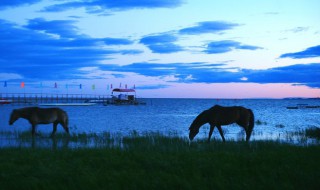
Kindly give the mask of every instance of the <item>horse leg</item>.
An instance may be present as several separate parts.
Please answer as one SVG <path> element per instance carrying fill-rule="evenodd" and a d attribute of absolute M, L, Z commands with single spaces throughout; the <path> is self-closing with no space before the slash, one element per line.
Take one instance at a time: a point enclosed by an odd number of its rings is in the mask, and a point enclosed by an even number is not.
<path fill-rule="evenodd" d="M 246 136 L 246 142 L 248 142 L 250 138 L 251 134 L 252 133 L 248 130 L 250 129 L 245 128 Z"/>
<path fill-rule="evenodd" d="M 225 140 L 222 129 L 220 125 L 217 126 L 217 127 L 222 138 L 223 142 L 225 142 Z"/>
<path fill-rule="evenodd" d="M 210 125 L 210 129 L 209 133 L 208 142 L 210 142 L 211 137 L 215 126 L 214 125 Z"/>
<path fill-rule="evenodd" d="M 36 125 L 34 124 L 32 124 L 32 136 L 33 138 L 36 134 Z"/>
<path fill-rule="evenodd" d="M 69 130 L 68 126 L 65 122 L 61 122 L 63 123 L 60 123 L 66 132 L 68 134 L 69 134 Z"/>
<path fill-rule="evenodd" d="M 251 134 L 251 133 L 248 128 L 247 125 L 244 124 L 240 122 L 237 122 L 238 125 L 242 127 L 245 131 L 246 135 L 246 142 L 248 142 L 250 138 Z"/>
<path fill-rule="evenodd" d="M 51 138 L 54 137 L 54 136 L 56 132 L 58 123 L 54 122 L 53 125 L 53 130 L 51 135 L 50 136 Z"/>

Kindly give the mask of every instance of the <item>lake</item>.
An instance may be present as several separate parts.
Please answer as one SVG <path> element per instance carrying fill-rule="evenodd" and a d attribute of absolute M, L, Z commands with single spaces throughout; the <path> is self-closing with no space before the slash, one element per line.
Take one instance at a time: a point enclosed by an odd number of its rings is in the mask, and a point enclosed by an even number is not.
<path fill-rule="evenodd" d="M 320 99 L 238 99 L 234 100 L 228 99 L 142 99 L 148 104 L 144 105 L 120 105 L 122 106 L 110 105 L 105 106 L 99 104 L 92 106 L 61 106 L 69 114 L 69 122 L 70 132 L 75 134 L 86 133 L 94 133 L 98 134 L 107 132 L 113 134 L 128 135 L 133 132 L 140 134 L 157 132 L 167 135 L 177 135 L 183 137 L 188 137 L 188 128 L 196 116 L 201 112 L 217 104 L 224 106 L 243 106 L 252 109 L 255 115 L 256 122 L 253 134 L 250 140 L 281 140 L 285 141 L 291 138 L 289 135 L 311 127 L 320 127 L 320 108 L 298 109 L 287 109 L 286 106 L 296 106 L 297 104 L 320 105 Z M 5 146 L 7 141 L 3 134 L 7 132 L 17 132 L 30 131 L 30 125 L 25 119 L 19 119 L 13 126 L 9 126 L 8 121 L 12 110 L 18 108 L 25 107 L 25 105 L 2 105 L 0 108 L 1 112 L 0 119 L 0 132 L 2 135 L 0 145 Z M 242 128 L 235 124 L 222 127 L 227 140 L 237 140 L 245 138 L 245 134 Z M 207 124 L 200 128 L 200 131 L 194 140 L 207 138 L 209 130 L 209 125 Z M 36 130 L 43 134 L 49 136 L 52 130 L 52 124 L 48 125 L 39 125 Z M 215 128 L 212 139 L 221 140 L 218 130 Z M 58 126 L 57 133 L 64 133 L 62 127 Z"/>

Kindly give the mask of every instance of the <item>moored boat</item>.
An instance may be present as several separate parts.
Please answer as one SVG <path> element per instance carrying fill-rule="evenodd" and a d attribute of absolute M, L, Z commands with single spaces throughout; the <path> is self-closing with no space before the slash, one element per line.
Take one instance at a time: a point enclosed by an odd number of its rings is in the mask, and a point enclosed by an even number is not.
<path fill-rule="evenodd" d="M 112 90 L 111 99 L 111 100 L 104 103 L 104 105 L 112 104 L 115 105 L 138 105 L 147 104 L 144 102 L 138 101 L 138 99 L 136 97 L 136 93 L 135 89 L 128 89 L 116 88 Z"/>
<path fill-rule="evenodd" d="M 0 101 L 0 105 L 9 104 L 13 103 L 12 102 L 12 100 L 1 98 Z"/>
<path fill-rule="evenodd" d="M 290 109 L 313 109 L 320 108 L 320 106 L 316 105 L 301 104 L 297 104 L 296 106 L 288 106 L 285 108 Z"/>

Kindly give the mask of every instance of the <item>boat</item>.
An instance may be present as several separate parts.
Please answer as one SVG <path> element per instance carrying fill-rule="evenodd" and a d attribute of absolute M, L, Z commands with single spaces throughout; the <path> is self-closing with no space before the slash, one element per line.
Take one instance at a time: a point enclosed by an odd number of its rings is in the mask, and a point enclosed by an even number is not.
<path fill-rule="evenodd" d="M 12 102 L 12 100 L 1 98 L 0 101 L 0 105 L 9 104 L 13 103 Z"/>
<path fill-rule="evenodd" d="M 108 100 L 104 99 L 89 99 L 84 102 L 86 103 L 104 103 Z"/>
<path fill-rule="evenodd" d="M 96 103 L 41 103 L 43 104 L 39 104 L 39 106 L 89 106 L 96 105 Z"/>
<path fill-rule="evenodd" d="M 290 109 L 315 109 L 320 108 L 320 106 L 314 105 L 302 104 L 298 104 L 295 106 L 288 106 L 285 108 Z"/>
<path fill-rule="evenodd" d="M 144 105 L 147 103 L 139 101 L 138 101 L 136 97 L 136 93 L 135 89 L 128 89 L 116 88 L 112 90 L 111 99 L 111 100 L 104 103 L 104 105 L 110 105 L 108 104 L 115 105 Z"/>

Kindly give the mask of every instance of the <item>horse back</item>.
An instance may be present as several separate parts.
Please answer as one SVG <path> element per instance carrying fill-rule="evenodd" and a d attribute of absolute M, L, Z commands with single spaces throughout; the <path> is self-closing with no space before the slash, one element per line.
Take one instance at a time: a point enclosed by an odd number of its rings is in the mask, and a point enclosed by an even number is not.
<path fill-rule="evenodd" d="M 60 122 L 58 123 L 64 122 L 68 119 L 65 111 L 59 108 L 37 108 L 39 109 L 35 109 L 33 115 L 34 113 L 34 117 L 36 117 L 39 122 L 45 124 L 55 122 Z"/>
<path fill-rule="evenodd" d="M 212 122 L 216 123 L 220 125 L 228 125 L 234 123 L 248 123 L 251 115 L 249 110 L 244 107 L 240 106 L 235 106 L 227 107 L 216 105 L 209 109 L 211 112 L 211 118 Z"/>
<path fill-rule="evenodd" d="M 237 122 L 241 116 L 241 113 L 238 106 L 226 107 L 225 107 L 217 105 L 209 109 L 211 113 L 211 121 L 219 125 L 228 125 Z"/>

